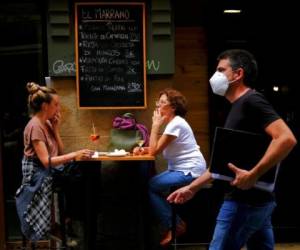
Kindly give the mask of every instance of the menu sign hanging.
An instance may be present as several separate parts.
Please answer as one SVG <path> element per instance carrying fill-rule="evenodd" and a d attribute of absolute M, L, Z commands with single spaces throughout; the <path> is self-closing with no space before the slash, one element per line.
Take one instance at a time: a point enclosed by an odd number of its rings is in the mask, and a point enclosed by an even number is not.
<path fill-rule="evenodd" d="M 144 3 L 75 3 L 76 66 L 77 102 L 79 108 L 102 109 L 111 109 L 128 108 L 139 109 L 146 108 L 146 92 L 145 41 L 145 8 Z"/>

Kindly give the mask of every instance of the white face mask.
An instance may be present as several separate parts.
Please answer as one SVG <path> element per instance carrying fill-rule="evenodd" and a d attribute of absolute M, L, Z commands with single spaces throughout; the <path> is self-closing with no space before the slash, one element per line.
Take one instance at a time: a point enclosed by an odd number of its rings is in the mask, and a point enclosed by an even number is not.
<path fill-rule="evenodd" d="M 209 81 L 212 89 L 213 93 L 222 96 L 224 96 L 228 88 L 230 83 L 225 74 L 221 72 L 217 71 L 216 71 L 212 77 L 211 77 Z"/>

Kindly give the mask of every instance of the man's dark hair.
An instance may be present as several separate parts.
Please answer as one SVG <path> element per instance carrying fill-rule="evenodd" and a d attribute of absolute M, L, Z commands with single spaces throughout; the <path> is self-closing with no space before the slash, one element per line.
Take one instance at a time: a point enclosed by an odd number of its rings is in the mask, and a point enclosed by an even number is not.
<path fill-rule="evenodd" d="M 249 52 L 245 50 L 239 49 L 232 49 L 224 51 L 217 58 L 218 61 L 222 59 L 229 59 L 230 64 L 233 70 L 235 70 L 241 67 L 244 71 L 244 82 L 246 86 L 253 86 L 256 80 L 258 71 L 257 64 L 257 63 L 253 55 Z"/>

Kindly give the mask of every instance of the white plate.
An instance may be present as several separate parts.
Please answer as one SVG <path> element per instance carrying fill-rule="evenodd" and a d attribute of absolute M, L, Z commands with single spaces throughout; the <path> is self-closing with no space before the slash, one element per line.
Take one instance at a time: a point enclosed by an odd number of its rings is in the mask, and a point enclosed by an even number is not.
<path fill-rule="evenodd" d="M 125 156 L 129 154 L 128 152 L 111 152 L 107 153 L 107 156 Z"/>
<path fill-rule="evenodd" d="M 92 154 L 92 158 L 97 158 L 101 156 L 107 155 L 108 153 L 107 152 L 103 152 L 95 151 L 93 155 Z"/>

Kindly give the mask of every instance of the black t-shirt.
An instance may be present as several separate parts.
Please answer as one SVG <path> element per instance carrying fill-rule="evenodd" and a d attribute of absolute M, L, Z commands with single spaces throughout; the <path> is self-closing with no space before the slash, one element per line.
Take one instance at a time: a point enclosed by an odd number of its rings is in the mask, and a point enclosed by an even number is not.
<path fill-rule="evenodd" d="M 227 128 L 252 132 L 263 134 L 265 133 L 265 128 L 270 124 L 276 120 L 281 118 L 279 116 L 270 104 L 261 93 L 259 93 L 254 90 L 250 90 L 234 102 L 228 115 L 225 124 L 225 128 Z M 274 193 L 272 193 L 254 188 L 247 190 L 242 190 L 235 187 L 229 186 L 225 194 L 225 200 L 234 200 L 253 205 L 260 204 L 265 202 L 274 200 Z"/>

